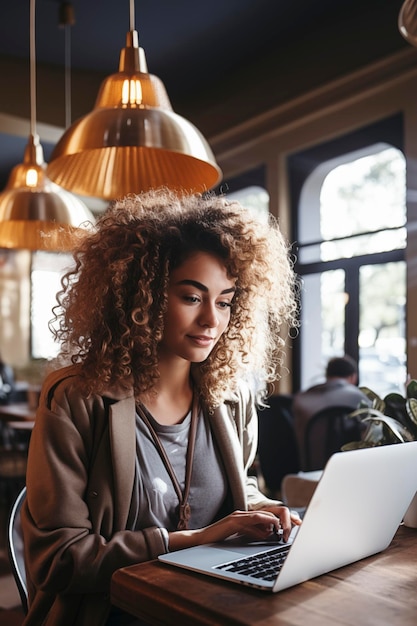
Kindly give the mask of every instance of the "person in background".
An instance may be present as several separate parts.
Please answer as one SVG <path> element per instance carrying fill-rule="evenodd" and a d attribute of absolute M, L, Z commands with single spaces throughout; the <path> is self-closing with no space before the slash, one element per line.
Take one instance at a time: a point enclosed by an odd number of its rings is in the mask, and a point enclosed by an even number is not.
<path fill-rule="evenodd" d="M 13 369 L 3 361 L 1 354 L 0 355 L 0 404 L 8 404 L 13 395 L 15 387 L 15 381 Z"/>
<path fill-rule="evenodd" d="M 356 409 L 362 401 L 368 404 L 369 400 L 357 386 L 358 378 L 358 370 L 356 362 L 351 356 L 332 357 L 328 362 L 325 373 L 326 381 L 311 387 L 294 395 L 292 408 L 295 432 L 298 446 L 301 468 L 305 469 L 304 446 L 306 428 L 312 416 L 326 408 L 336 406 L 346 407 L 352 411 Z"/>
<path fill-rule="evenodd" d="M 257 450 L 257 414 L 251 389 L 254 371 L 262 389 L 276 378 L 276 366 L 283 358 L 283 342 L 279 331 L 297 324 L 297 283 L 286 245 L 273 217 L 267 226 L 254 218 L 239 203 L 214 194 L 181 196 L 162 189 L 116 201 L 74 250 L 75 268 L 66 275 L 55 312 L 55 334 L 62 347 L 61 358 L 70 358 L 72 364 L 51 372 L 44 382 L 28 455 L 27 496 L 21 512 L 30 608 L 24 624 L 91 626 L 140 623 L 110 604 L 110 580 L 115 569 L 155 558 L 168 551 L 222 540 L 238 534 L 252 540 L 265 540 L 280 528 L 286 540 L 293 526 L 301 521 L 279 501 L 269 499 L 258 490 L 255 477 L 247 475 Z"/>

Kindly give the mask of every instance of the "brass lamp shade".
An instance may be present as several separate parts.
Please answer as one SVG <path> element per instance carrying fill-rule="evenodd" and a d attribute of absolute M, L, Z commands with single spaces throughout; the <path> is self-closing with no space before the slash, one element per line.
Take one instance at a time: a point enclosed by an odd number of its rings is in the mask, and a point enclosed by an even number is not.
<path fill-rule="evenodd" d="M 412 45 L 417 47 L 417 0 L 405 0 L 400 10 L 398 21 L 399 30 L 402 36 Z"/>
<path fill-rule="evenodd" d="M 173 111 L 163 83 L 155 76 L 148 74 L 144 50 L 138 46 L 137 31 L 133 30 L 127 34 L 127 43 L 120 56 L 119 72 L 108 77 L 102 84 L 93 111 L 77 121 L 65 132 L 53 150 L 47 172 L 49 177 L 61 186 L 75 193 L 107 199 L 112 199 L 163 185 L 180 192 L 204 191 L 216 185 L 222 176 L 209 145 L 196 127 Z"/>
<path fill-rule="evenodd" d="M 22 248 L 30 250 L 45 250 L 59 252 L 70 251 L 74 244 L 74 235 L 79 232 L 78 228 L 94 222 L 94 217 L 84 204 L 73 195 L 61 189 L 47 178 L 43 159 L 43 152 L 37 136 L 31 135 L 25 151 L 24 162 L 14 167 L 4 191 L 0 195 L 0 248 Z"/>

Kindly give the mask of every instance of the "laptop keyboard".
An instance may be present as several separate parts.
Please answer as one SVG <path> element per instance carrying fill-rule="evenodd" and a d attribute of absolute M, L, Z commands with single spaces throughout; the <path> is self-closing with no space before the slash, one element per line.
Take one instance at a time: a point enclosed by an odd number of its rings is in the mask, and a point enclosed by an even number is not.
<path fill-rule="evenodd" d="M 272 548 L 271 550 L 226 563 L 215 567 L 214 569 L 242 574 L 267 581 L 274 581 L 284 562 L 289 550 L 289 545 Z"/>

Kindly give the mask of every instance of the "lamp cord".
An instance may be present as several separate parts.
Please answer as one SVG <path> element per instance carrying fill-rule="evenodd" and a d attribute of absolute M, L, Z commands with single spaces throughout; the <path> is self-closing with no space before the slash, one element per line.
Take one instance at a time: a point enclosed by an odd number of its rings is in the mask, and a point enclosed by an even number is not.
<path fill-rule="evenodd" d="M 135 11 L 134 0 L 130 0 L 130 31 L 134 31 L 135 29 Z"/>
<path fill-rule="evenodd" d="M 35 0 L 30 0 L 30 108 L 31 112 L 30 123 L 30 132 L 32 136 L 36 136 L 36 58 L 35 35 Z"/>
<path fill-rule="evenodd" d="M 71 109 L 71 24 L 67 23 L 65 26 L 65 126 L 66 128 L 70 127 L 72 114 Z"/>
<path fill-rule="evenodd" d="M 65 65 L 65 72 L 64 76 L 65 80 L 65 128 L 68 128 L 71 124 L 72 117 L 71 108 L 72 104 L 71 97 L 71 27 L 75 24 L 74 9 L 71 2 L 61 1 L 59 8 L 59 27 L 64 28 L 64 43 Z"/>

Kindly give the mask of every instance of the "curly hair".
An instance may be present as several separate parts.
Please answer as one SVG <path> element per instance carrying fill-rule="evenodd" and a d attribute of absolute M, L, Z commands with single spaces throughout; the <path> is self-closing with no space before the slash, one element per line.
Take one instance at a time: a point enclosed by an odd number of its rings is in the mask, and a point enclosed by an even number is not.
<path fill-rule="evenodd" d="M 211 252 L 223 261 L 229 276 L 236 279 L 236 293 L 232 303 L 230 323 L 206 361 L 192 366 L 198 370 L 198 385 L 202 400 L 211 408 L 221 403 L 235 386 L 239 378 L 253 376 L 263 385 L 277 379 L 277 367 L 282 361 L 284 341 L 282 330 L 297 327 L 297 282 L 287 246 L 275 220 L 271 217 L 268 224 L 261 223 L 237 202 L 214 194 L 178 195 L 166 189 L 158 189 L 115 201 L 97 222 L 94 231 L 83 236 L 74 252 L 75 266 L 64 276 L 52 327 L 56 339 L 61 342 L 61 356 L 70 356 L 72 363 L 80 363 L 87 390 L 101 392 L 110 384 L 132 384 L 137 396 L 153 387 L 158 378 L 158 346 L 164 334 L 164 321 L 170 272 L 179 266 L 195 251 Z"/>

